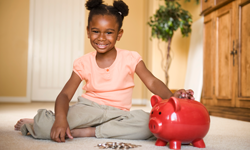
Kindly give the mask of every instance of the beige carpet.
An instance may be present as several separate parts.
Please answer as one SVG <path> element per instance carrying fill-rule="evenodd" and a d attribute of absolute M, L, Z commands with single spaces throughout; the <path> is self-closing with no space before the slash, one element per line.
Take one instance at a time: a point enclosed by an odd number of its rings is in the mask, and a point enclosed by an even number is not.
<path fill-rule="evenodd" d="M 162 147 L 158 147 L 154 145 L 155 141 L 124 140 L 110 139 L 83 138 L 76 138 L 72 140 L 68 140 L 64 143 L 56 143 L 52 141 L 48 140 L 35 140 L 31 137 L 27 136 L 22 136 L 20 132 L 14 130 L 14 123 L 21 118 L 32 118 L 36 113 L 37 109 L 42 108 L 49 109 L 53 110 L 54 104 L 52 103 L 42 103 L 20 104 L 6 104 L 0 103 L 0 150 L 61 150 L 97 150 L 99 149 L 96 145 L 100 143 L 111 142 L 122 142 L 135 144 L 142 146 L 134 149 L 135 150 L 165 150 L 170 149 L 166 146 Z M 239 121 L 235 120 L 227 119 L 216 117 L 211 116 L 211 122 L 210 129 L 208 133 L 204 139 L 206 146 L 203 150 L 250 150 L 250 122 Z M 182 148 L 184 150 L 192 150 L 199 149 L 188 145 L 183 145 Z M 146 111 L 150 111 L 151 107 L 134 107 L 131 109 L 143 109 Z"/>

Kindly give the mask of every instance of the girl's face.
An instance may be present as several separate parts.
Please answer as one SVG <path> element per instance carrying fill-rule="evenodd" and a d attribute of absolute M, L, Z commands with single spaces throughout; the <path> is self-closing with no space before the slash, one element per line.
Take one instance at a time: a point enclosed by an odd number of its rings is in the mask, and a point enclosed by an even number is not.
<path fill-rule="evenodd" d="M 118 31 L 118 26 L 119 26 L 116 20 L 115 16 L 109 15 L 94 15 L 87 28 L 88 39 L 89 37 L 91 44 L 95 50 L 99 53 L 105 53 L 115 49 L 115 45 L 116 41 L 119 41 L 122 36 L 123 32 L 123 30 Z"/>

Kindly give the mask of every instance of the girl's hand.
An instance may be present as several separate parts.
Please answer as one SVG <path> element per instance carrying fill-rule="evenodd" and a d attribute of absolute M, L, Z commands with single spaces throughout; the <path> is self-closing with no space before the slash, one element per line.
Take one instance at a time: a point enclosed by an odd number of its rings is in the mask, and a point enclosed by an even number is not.
<path fill-rule="evenodd" d="M 73 137 L 70 132 L 70 129 L 68 123 L 66 119 L 56 119 L 52 127 L 50 137 L 51 135 L 51 139 L 56 142 L 65 142 L 65 138 L 66 134 L 68 138 L 73 139 Z"/>
<path fill-rule="evenodd" d="M 177 90 L 174 94 L 173 96 L 177 98 L 188 99 L 193 99 L 194 100 L 193 94 L 194 94 L 193 90 L 189 89 L 190 90 L 179 89 L 181 90 Z"/>

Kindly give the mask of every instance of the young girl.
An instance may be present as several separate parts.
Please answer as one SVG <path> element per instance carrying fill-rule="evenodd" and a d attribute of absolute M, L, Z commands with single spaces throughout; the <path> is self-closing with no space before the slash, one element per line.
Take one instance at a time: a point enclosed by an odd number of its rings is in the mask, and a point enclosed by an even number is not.
<path fill-rule="evenodd" d="M 23 135 L 31 134 L 34 138 L 47 139 L 51 139 L 57 142 L 64 142 L 66 137 L 72 139 L 76 137 L 119 138 L 120 139 L 148 139 L 153 136 L 148 128 L 149 114 L 141 110 L 129 111 L 132 103 L 132 92 L 134 85 L 134 72 L 138 75 L 142 81 L 150 91 L 164 99 L 167 99 L 173 96 L 193 99 L 193 90 L 179 90 L 173 95 L 165 84 L 152 75 L 152 74 L 146 67 L 140 55 L 136 52 L 119 49 L 115 47 L 116 41 L 119 41 L 123 35 L 122 24 L 124 17 L 128 15 L 129 8 L 122 0 L 114 1 L 113 6 L 108 6 L 103 4 L 102 0 L 88 0 L 85 7 L 90 11 L 88 19 L 87 33 L 91 44 L 96 51 L 87 54 L 74 61 L 73 70 L 72 75 L 56 99 L 55 108 L 55 114 L 50 111 L 40 109 L 34 119 L 20 119 L 15 126 L 15 130 L 21 130 Z M 69 108 L 69 103 L 75 92 L 82 80 L 86 80 L 86 85 L 82 88 L 87 92 L 78 98 L 78 103 Z"/>

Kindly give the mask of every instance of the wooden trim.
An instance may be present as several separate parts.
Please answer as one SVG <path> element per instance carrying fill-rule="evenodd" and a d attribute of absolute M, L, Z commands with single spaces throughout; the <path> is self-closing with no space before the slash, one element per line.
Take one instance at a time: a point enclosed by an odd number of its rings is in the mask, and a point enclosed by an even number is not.
<path fill-rule="evenodd" d="M 241 60 L 241 51 L 242 49 L 241 44 L 242 40 L 241 37 L 241 33 L 242 27 L 241 29 L 242 23 L 241 24 L 242 18 L 242 16 L 241 18 L 242 12 L 241 13 L 242 9 L 242 6 L 239 6 L 238 9 L 239 9 L 238 11 L 239 15 L 238 13 L 239 21 L 238 20 L 239 25 L 238 23 L 239 26 L 238 31 L 239 29 L 238 34 L 239 34 L 238 37 L 235 37 L 239 39 L 239 46 L 237 52 L 238 60 L 238 64 L 240 64 Z M 241 97 L 242 93 L 241 95 L 241 84 L 240 86 L 241 82 L 241 65 L 239 65 L 238 68 L 238 77 L 237 81 L 238 79 L 238 85 L 237 83 L 238 88 L 237 95 L 239 97 Z"/>
<path fill-rule="evenodd" d="M 239 4 L 237 5 L 242 6 L 243 6 L 249 3 L 250 3 L 250 0 L 239 0 Z"/>
<path fill-rule="evenodd" d="M 227 1 L 226 1 L 222 3 L 218 4 L 213 7 L 212 6 L 207 9 L 205 9 L 205 10 L 201 12 L 200 16 L 206 15 L 224 6 L 233 1 L 235 0 L 229 0 Z"/>
<path fill-rule="evenodd" d="M 213 7 L 211 6 L 201 12 L 200 16 L 202 16 L 209 13 L 206 12 L 212 12 L 209 10 Z"/>
<path fill-rule="evenodd" d="M 246 100 L 244 101 L 249 101 L 249 97 L 238 97 L 239 100 L 244 100 L 242 101 Z"/>
<path fill-rule="evenodd" d="M 33 67 L 32 63 L 33 57 L 32 59 L 33 55 L 33 40 L 34 20 L 33 21 L 34 17 L 34 4 L 35 6 L 34 0 L 30 0 L 29 15 L 29 28 L 28 45 L 28 55 L 27 72 L 27 92 L 26 96 L 28 97 L 30 103 L 31 101 L 31 91 L 32 93 L 31 89 L 32 83 L 31 84 L 32 78 L 32 67 Z"/>
<path fill-rule="evenodd" d="M 226 118 L 239 120 L 246 121 L 250 122 L 250 109 L 246 108 L 229 107 L 214 106 L 210 106 L 206 105 L 205 106 L 207 109 L 210 115 L 213 116 L 221 117 Z"/>

